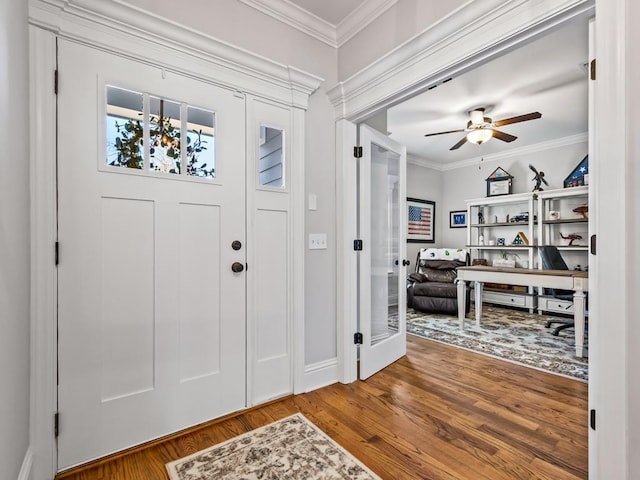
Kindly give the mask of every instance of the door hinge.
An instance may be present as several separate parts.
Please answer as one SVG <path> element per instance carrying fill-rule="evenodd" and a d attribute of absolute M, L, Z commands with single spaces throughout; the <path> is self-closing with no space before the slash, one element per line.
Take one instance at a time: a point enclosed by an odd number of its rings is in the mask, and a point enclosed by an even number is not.
<path fill-rule="evenodd" d="M 363 150 L 362 146 L 354 146 L 354 157 L 357 158 L 362 158 L 363 154 Z"/>
<path fill-rule="evenodd" d="M 590 79 L 592 80 L 596 80 L 596 59 L 592 59 L 590 63 Z"/>
<path fill-rule="evenodd" d="M 55 265 L 57 266 L 59 263 L 59 242 L 57 241 L 56 240 L 54 249 Z"/>
<path fill-rule="evenodd" d="M 54 436 L 57 438 L 59 435 L 59 412 L 56 412 L 54 415 Z"/>
<path fill-rule="evenodd" d="M 353 245 L 354 251 L 362 251 L 363 249 L 363 241 L 359 239 L 355 239 L 357 240 L 354 240 Z"/>
<path fill-rule="evenodd" d="M 590 428 L 595 431 L 596 429 L 596 411 L 595 409 L 591 409 L 590 412 Z"/>
<path fill-rule="evenodd" d="M 358 332 L 357 331 L 354 335 L 354 344 L 357 345 L 362 345 L 363 343 L 363 337 L 362 333 Z"/>
<path fill-rule="evenodd" d="M 590 238 L 590 252 L 592 255 L 596 255 L 596 245 L 597 241 L 596 240 L 597 238 L 595 234 L 592 234 Z"/>
<path fill-rule="evenodd" d="M 54 94 L 56 95 L 58 94 L 59 78 L 58 73 L 58 69 L 54 70 Z"/>

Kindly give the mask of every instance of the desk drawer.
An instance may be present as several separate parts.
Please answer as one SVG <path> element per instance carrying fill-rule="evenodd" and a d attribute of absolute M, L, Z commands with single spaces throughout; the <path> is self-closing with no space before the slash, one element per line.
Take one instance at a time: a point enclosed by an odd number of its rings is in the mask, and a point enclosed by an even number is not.
<path fill-rule="evenodd" d="M 483 302 L 514 306 L 515 307 L 530 308 L 534 308 L 534 297 L 531 295 L 520 294 L 509 292 L 501 292 L 489 291 L 483 290 Z"/>
<path fill-rule="evenodd" d="M 572 301 L 566 300 L 562 300 L 551 297 L 543 296 L 539 296 L 538 301 L 538 310 L 543 311 L 561 313 L 572 315 L 574 314 L 574 305 Z M 586 308 L 584 313 L 587 314 Z"/>

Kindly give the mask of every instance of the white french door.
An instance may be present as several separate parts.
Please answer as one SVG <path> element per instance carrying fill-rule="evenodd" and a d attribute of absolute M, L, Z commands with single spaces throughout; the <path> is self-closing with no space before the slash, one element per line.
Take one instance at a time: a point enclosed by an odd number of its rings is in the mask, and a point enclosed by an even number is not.
<path fill-rule="evenodd" d="M 364 124 L 358 128 L 363 153 L 359 167 L 359 230 L 363 245 L 359 263 L 359 329 L 363 336 L 363 342 L 360 348 L 359 379 L 365 379 L 405 355 L 406 351 L 406 251 L 406 148 Z"/>
<path fill-rule="evenodd" d="M 60 435 L 58 441 L 58 466 L 61 470 L 243 408 L 246 404 L 246 299 L 245 262 L 245 100 L 232 91 L 62 39 L 58 47 L 60 79 L 58 102 L 58 238 L 60 243 L 58 329 Z M 126 164 L 128 154 L 138 159 L 136 165 Z"/>

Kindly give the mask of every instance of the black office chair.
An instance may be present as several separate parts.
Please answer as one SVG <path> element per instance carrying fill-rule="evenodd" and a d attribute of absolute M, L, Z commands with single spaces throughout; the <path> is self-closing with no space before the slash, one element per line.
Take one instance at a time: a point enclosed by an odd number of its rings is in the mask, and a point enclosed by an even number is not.
<path fill-rule="evenodd" d="M 549 270 L 569 270 L 557 247 L 553 246 L 541 246 L 539 250 L 543 268 Z M 575 325 L 573 320 L 566 320 L 554 319 L 546 322 L 545 327 L 549 329 L 553 323 L 561 324 L 553 330 L 552 335 L 557 336 L 561 330 L 574 327 Z M 547 288 L 545 293 L 547 293 L 555 298 L 562 300 L 573 301 L 573 296 L 574 292 L 571 290 L 566 290 Z"/>

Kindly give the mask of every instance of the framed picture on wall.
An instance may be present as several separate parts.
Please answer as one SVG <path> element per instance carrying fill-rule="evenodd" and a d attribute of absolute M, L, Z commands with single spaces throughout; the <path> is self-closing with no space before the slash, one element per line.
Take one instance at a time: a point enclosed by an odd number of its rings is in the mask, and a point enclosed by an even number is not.
<path fill-rule="evenodd" d="M 407 242 L 412 243 L 435 243 L 435 202 L 431 201 L 414 198 L 407 198 L 407 209 L 408 219 Z"/>
<path fill-rule="evenodd" d="M 467 226 L 467 210 L 459 210 L 457 211 L 450 211 L 450 228 L 463 228 Z"/>

